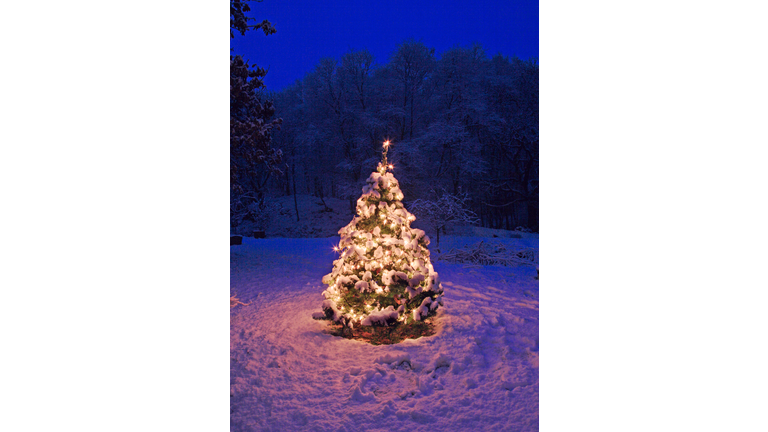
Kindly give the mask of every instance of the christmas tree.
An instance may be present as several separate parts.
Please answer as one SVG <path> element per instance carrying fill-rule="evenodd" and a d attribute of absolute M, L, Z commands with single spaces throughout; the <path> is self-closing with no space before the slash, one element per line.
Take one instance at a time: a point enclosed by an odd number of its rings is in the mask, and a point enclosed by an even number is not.
<path fill-rule="evenodd" d="M 385 140 L 382 160 L 375 171 L 369 176 L 363 189 L 363 195 L 357 200 L 357 214 L 350 223 L 339 231 L 341 239 L 339 245 L 334 248 L 340 255 L 334 262 L 333 271 L 321 280 L 329 287 L 322 293 L 326 300 L 322 304 L 324 317 L 351 329 L 357 326 L 391 326 L 408 325 L 435 314 L 442 302 L 443 288 L 429 258 L 429 239 L 422 230 L 409 226 L 416 219 L 402 204 L 403 195 L 387 161 L 387 153 L 391 144 Z"/>

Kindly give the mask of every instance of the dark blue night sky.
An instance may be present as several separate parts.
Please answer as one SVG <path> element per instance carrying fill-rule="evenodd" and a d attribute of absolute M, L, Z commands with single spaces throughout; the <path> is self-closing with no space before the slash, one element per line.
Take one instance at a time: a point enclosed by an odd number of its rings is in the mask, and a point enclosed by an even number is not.
<path fill-rule="evenodd" d="M 235 54 L 241 54 L 252 63 L 270 70 L 264 81 L 269 90 L 278 91 L 291 84 L 313 69 L 320 58 L 327 57 L 340 58 L 346 51 L 367 48 L 374 56 L 376 63 L 385 63 L 399 42 L 412 38 L 421 41 L 427 46 L 435 48 L 437 55 L 456 45 L 467 46 L 479 41 L 488 56 L 499 53 L 524 59 L 538 56 L 538 0 L 498 1 L 475 1 L 401 0 L 379 1 L 344 0 L 325 1 L 307 0 L 265 0 L 261 3 L 252 2 L 250 16 L 259 21 L 267 19 L 275 26 L 277 33 L 266 37 L 261 31 L 250 31 L 244 36 L 237 34 L 230 42 Z"/>

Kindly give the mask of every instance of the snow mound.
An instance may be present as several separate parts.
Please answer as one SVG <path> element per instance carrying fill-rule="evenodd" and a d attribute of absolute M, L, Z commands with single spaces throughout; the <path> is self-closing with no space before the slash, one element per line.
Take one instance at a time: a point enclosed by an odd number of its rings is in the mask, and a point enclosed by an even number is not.
<path fill-rule="evenodd" d="M 375 396 L 369 393 L 365 393 L 361 390 L 360 386 L 356 386 L 350 398 L 351 400 L 359 402 L 369 402 L 375 400 Z"/>
<path fill-rule="evenodd" d="M 391 352 L 379 357 L 374 360 L 374 363 L 385 364 L 398 364 L 404 362 L 410 362 L 411 358 L 409 353 L 405 352 Z"/>

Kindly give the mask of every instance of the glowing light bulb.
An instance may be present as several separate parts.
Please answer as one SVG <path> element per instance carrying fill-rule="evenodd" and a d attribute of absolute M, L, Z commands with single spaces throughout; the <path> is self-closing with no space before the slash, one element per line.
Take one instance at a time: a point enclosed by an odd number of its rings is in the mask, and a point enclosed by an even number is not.
<path fill-rule="evenodd" d="M 383 145 L 385 146 L 383 147 L 386 147 L 390 145 L 390 141 L 389 140 L 385 140 L 387 141 L 384 141 Z"/>
<path fill-rule="evenodd" d="M 393 165 L 391 164 L 389 164 L 388 167 L 389 169 L 393 169 Z"/>

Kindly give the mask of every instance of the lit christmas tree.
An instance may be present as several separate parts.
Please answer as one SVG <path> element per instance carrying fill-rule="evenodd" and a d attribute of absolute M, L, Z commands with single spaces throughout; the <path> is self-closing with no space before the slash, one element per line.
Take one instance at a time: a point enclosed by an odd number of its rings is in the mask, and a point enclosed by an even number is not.
<path fill-rule="evenodd" d="M 438 306 L 442 304 L 443 287 L 430 261 L 428 247 L 429 239 L 423 231 L 409 226 L 416 219 L 402 204 L 403 195 L 387 161 L 387 154 L 390 144 L 385 140 L 382 161 L 366 181 L 362 196 L 357 200 L 357 214 L 350 223 L 339 231 L 341 239 L 338 247 L 333 248 L 341 255 L 334 263 L 333 271 L 321 280 L 329 286 L 323 293 L 326 300 L 322 304 L 324 317 L 351 329 L 357 326 L 381 326 L 406 325 L 435 314 Z"/>

